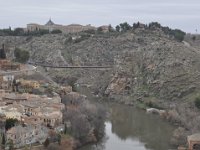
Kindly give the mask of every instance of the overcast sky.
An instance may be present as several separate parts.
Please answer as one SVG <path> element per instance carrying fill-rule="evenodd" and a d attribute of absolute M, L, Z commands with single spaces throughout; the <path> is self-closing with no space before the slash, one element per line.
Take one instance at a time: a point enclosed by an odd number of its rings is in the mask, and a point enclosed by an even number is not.
<path fill-rule="evenodd" d="M 114 26 L 122 22 L 126 21 L 131 24 L 138 21 L 142 22 L 147 23 L 154 21 L 160 22 L 163 25 L 168 26 L 172 28 L 179 28 L 187 32 L 192 32 L 194 33 L 197 28 L 200 33 L 200 0 L 0 0 L 0 28 L 6 28 L 10 26 L 13 28 L 16 27 L 25 27 L 27 23 L 34 23 L 45 24 L 49 20 L 50 16 L 55 23 L 60 24 L 65 24 L 77 23 L 85 25 L 90 24 L 97 26 L 107 24 L 111 24 Z"/>

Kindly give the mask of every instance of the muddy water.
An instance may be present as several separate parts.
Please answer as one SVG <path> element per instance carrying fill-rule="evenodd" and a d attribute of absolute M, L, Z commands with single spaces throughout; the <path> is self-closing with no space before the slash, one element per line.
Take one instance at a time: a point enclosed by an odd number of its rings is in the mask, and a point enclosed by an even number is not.
<path fill-rule="evenodd" d="M 105 136 L 99 143 L 91 145 L 85 146 L 79 150 L 163 150 L 174 149 L 170 145 L 170 138 L 172 137 L 172 133 L 175 128 L 167 122 L 155 115 L 146 114 L 146 112 L 142 110 L 137 109 L 133 107 L 118 104 L 108 103 L 103 103 L 104 106 L 108 108 L 110 115 L 109 119 L 105 123 Z"/>

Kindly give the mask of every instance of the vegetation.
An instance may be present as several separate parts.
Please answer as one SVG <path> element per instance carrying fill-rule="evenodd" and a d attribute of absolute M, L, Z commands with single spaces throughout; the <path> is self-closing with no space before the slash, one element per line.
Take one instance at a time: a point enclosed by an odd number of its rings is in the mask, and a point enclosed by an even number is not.
<path fill-rule="evenodd" d="M 50 143 L 49 139 L 47 138 L 44 143 L 43 142 L 44 147 L 48 147 L 48 146 Z"/>
<path fill-rule="evenodd" d="M 7 143 L 7 144 L 9 148 L 8 150 L 13 150 L 14 149 L 14 145 L 12 140 L 10 138 Z"/>
<path fill-rule="evenodd" d="M 84 33 L 91 34 L 95 34 L 97 32 L 93 29 L 91 29 L 83 31 Z"/>
<path fill-rule="evenodd" d="M 99 34 L 103 33 L 103 31 L 102 27 L 98 27 L 100 28 L 97 28 L 97 34 Z"/>
<path fill-rule="evenodd" d="M 39 36 L 52 33 L 53 34 L 58 34 L 63 32 L 60 30 L 53 30 L 51 33 L 49 30 L 43 29 L 38 29 L 34 31 L 26 31 L 22 28 L 17 28 L 13 30 L 9 27 L 8 29 L 0 29 L 0 36 Z"/>
<path fill-rule="evenodd" d="M 58 34 L 63 32 L 62 31 L 57 29 L 58 30 L 54 30 L 50 33 L 54 34 Z"/>
<path fill-rule="evenodd" d="M 3 44 L 3 49 L 0 50 L 0 58 L 2 59 L 6 59 L 6 54 L 4 49 L 4 45 Z"/>
<path fill-rule="evenodd" d="M 1 145 L 2 143 L 2 147 L 3 149 L 6 143 L 5 134 L 3 132 L 2 137 Z"/>
<path fill-rule="evenodd" d="M 131 26 L 126 22 L 120 24 L 120 28 L 121 32 L 125 32 L 131 29 Z"/>
<path fill-rule="evenodd" d="M 24 50 L 22 50 L 18 48 L 17 47 L 14 51 L 15 59 L 16 62 L 25 63 L 27 62 L 30 56 L 29 52 Z"/>
<path fill-rule="evenodd" d="M 173 37 L 178 41 L 180 42 L 184 40 L 184 35 L 185 37 L 186 33 L 178 29 L 171 29 L 168 27 L 163 27 L 160 23 L 156 22 L 152 22 L 148 24 L 150 25 L 145 25 L 138 22 L 139 23 L 133 23 L 133 26 L 130 26 L 127 22 L 123 22 L 125 23 L 122 23 L 116 26 L 116 31 L 119 32 L 125 32 L 130 30 L 134 30 L 138 28 L 144 27 L 146 29 L 152 30 L 159 29 L 163 31 L 164 33 Z"/>
<path fill-rule="evenodd" d="M 193 36 L 192 39 L 194 42 L 196 40 L 196 36 Z"/>
<path fill-rule="evenodd" d="M 64 121 L 69 121 L 71 124 L 71 128 L 66 131 L 67 133 L 71 133 L 71 134 L 74 138 L 78 140 L 82 143 L 86 143 L 88 142 L 87 139 L 91 129 L 94 129 L 96 138 L 102 137 L 103 133 L 104 124 L 104 120 L 106 115 L 106 111 L 100 106 L 96 106 L 92 104 L 91 104 L 86 100 L 83 101 L 79 100 L 78 103 L 75 108 L 73 107 L 68 107 L 64 112 Z M 74 109 L 77 108 L 79 109 Z"/>
<path fill-rule="evenodd" d="M 119 32 L 120 32 L 120 26 L 118 24 L 116 27 L 116 31 Z"/>
<path fill-rule="evenodd" d="M 18 122 L 18 120 L 16 119 L 8 118 L 10 119 L 6 119 L 5 128 L 7 130 L 15 126 Z"/>
<path fill-rule="evenodd" d="M 114 32 L 114 30 L 112 26 L 110 24 L 108 27 L 108 31 L 110 32 Z"/>
<path fill-rule="evenodd" d="M 197 97 L 195 100 L 195 105 L 199 110 L 200 108 L 200 97 Z"/>
<path fill-rule="evenodd" d="M 180 42 L 184 40 L 184 37 L 186 33 L 178 29 L 174 29 L 176 30 L 171 30 L 171 32 L 169 34 L 173 35 L 176 40 L 180 41 Z"/>

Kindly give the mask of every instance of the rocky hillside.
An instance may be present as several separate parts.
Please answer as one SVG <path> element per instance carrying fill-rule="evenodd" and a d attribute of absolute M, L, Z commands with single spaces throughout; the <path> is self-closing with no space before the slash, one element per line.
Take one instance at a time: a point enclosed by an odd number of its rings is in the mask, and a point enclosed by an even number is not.
<path fill-rule="evenodd" d="M 55 35 L 46 35 L 38 37 L 0 37 L 0 44 L 4 43 L 9 57 L 13 57 L 13 51 L 15 47 L 30 51 L 31 56 L 30 61 L 58 65 L 112 65 L 114 69 L 108 70 L 57 70 L 49 70 L 49 73 L 56 79 L 68 76 L 75 76 L 81 84 L 90 84 L 97 94 L 104 94 L 113 98 L 119 98 L 122 94 L 138 99 L 142 99 L 142 97 L 155 97 L 164 100 L 172 101 L 182 99 L 189 95 L 197 93 L 200 87 L 200 58 L 200 52 L 198 46 L 194 47 L 185 42 L 179 42 L 168 36 L 158 29 L 151 30 L 137 29 L 124 33 L 111 33 L 95 35 L 88 34 L 86 37 L 83 33 L 79 35 L 63 35 L 59 34 Z"/>
<path fill-rule="evenodd" d="M 169 111 L 167 118 L 171 121 L 179 124 L 189 131 L 193 133 L 199 131 L 200 114 L 199 110 L 195 107 L 194 102 L 195 98 L 199 97 L 200 83 L 200 54 L 199 39 L 198 35 L 194 41 L 191 35 L 186 37 L 185 41 L 179 42 L 159 29 L 136 29 L 122 33 L 117 32 L 100 34 L 82 33 L 74 35 L 64 35 L 60 34 L 54 35 L 49 34 L 37 37 L 0 37 L 0 44 L 4 43 L 7 51 L 7 56 L 13 59 L 13 52 L 15 47 L 26 50 L 30 52 L 30 61 L 58 65 L 110 65 L 114 67 L 109 70 L 85 69 L 45 69 L 46 73 L 56 81 L 62 84 L 77 85 L 88 86 L 94 94 L 98 96 L 106 96 L 113 100 L 127 104 L 134 105 L 146 105 L 150 107 L 161 107 Z"/>

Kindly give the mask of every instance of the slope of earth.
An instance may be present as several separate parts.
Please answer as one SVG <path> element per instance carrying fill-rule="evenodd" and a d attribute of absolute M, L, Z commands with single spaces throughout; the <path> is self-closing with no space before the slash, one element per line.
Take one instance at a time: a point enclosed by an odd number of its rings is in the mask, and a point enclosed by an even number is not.
<path fill-rule="evenodd" d="M 47 73 L 56 81 L 63 84 L 78 85 L 84 85 L 90 88 L 97 95 L 106 96 L 116 101 L 132 105 L 144 105 L 164 108 L 171 111 L 170 119 L 192 132 L 197 132 L 200 128 L 199 124 L 200 120 L 199 115 L 199 110 L 195 107 L 194 102 L 195 98 L 199 96 L 200 82 L 200 53 L 198 45 L 194 46 L 188 42 L 178 42 L 164 33 L 159 29 L 154 30 L 146 29 L 137 29 L 123 33 L 112 33 L 84 36 L 80 38 L 83 35 L 47 35 L 39 37 L 0 37 L 0 44 L 5 43 L 9 57 L 13 57 L 12 53 L 15 47 L 30 51 L 31 56 L 30 61 L 39 62 L 57 65 L 97 65 L 101 66 L 106 65 L 110 65 L 114 67 L 109 70 L 82 69 L 76 70 L 50 69 L 46 69 Z"/>

